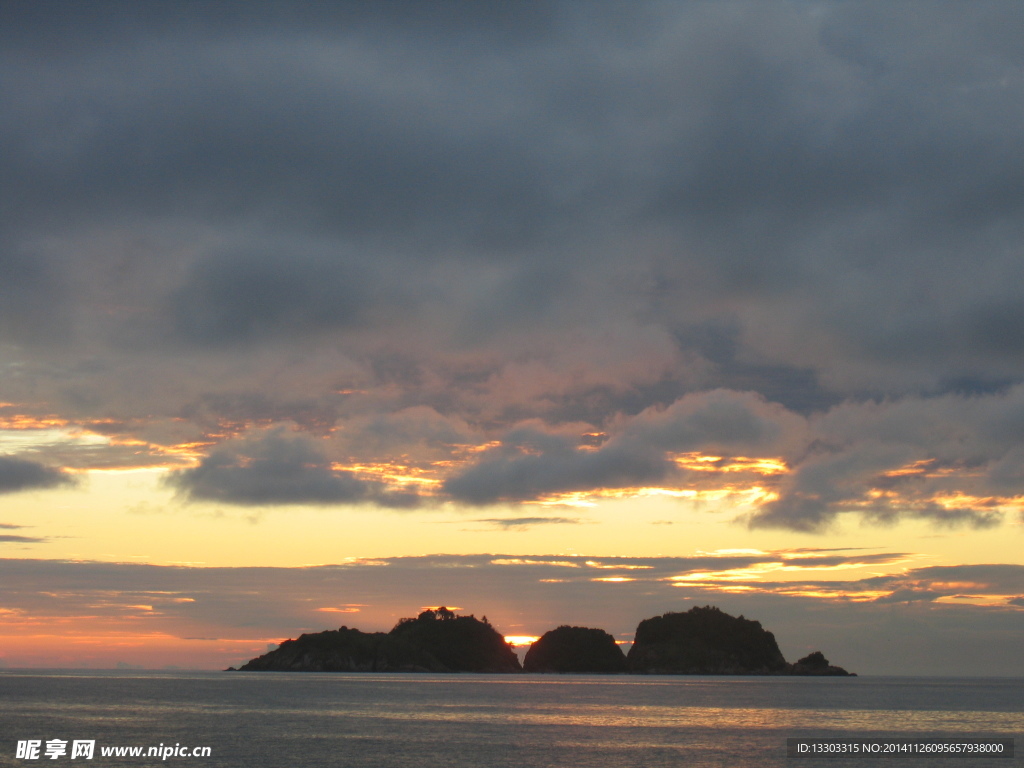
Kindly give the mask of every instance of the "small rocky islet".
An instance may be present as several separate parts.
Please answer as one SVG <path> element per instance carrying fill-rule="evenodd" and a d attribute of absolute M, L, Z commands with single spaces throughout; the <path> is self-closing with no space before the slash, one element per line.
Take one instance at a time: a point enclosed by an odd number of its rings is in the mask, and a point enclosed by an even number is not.
<path fill-rule="evenodd" d="M 547 632 L 529 648 L 522 663 L 500 633 L 484 618 L 456 614 L 444 607 L 424 611 L 414 618 L 403 619 L 389 632 L 367 633 L 347 627 L 299 636 L 246 663 L 236 671 L 503 673 L 519 672 L 597 674 L 626 673 L 638 674 L 856 676 L 830 663 L 819 650 L 791 664 L 784 659 L 773 634 L 756 621 L 730 615 L 711 605 L 676 613 L 668 613 L 640 621 L 628 656 L 608 633 L 597 628 L 562 626 Z"/>

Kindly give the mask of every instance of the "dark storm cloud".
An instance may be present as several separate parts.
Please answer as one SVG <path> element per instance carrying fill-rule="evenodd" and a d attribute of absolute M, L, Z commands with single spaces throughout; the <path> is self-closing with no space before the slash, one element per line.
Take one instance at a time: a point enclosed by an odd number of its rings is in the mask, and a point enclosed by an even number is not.
<path fill-rule="evenodd" d="M 915 36 L 910 7 L 739 4 L 727 12 L 697 4 L 632 8 L 559 4 L 543 10 L 440 4 L 427 11 L 402 7 L 326 9 L 304 3 L 220 7 L 53 4 L 46 13 L 6 8 L 11 38 L 75 43 L 47 65 L 27 43 L 8 48 L 6 67 L 14 76 L 6 155 L 16 230 L 31 237 L 33 216 L 56 216 L 63 222 L 173 217 L 234 226 L 257 217 L 278 234 L 311 229 L 374 246 L 374 258 L 452 252 L 473 259 L 496 252 L 521 263 L 580 263 L 569 247 L 587 228 L 619 225 L 615 240 L 637 237 L 627 222 L 667 227 L 674 256 L 654 263 L 677 303 L 702 292 L 750 300 L 755 315 L 696 308 L 698 321 L 739 322 L 744 344 L 780 346 L 758 371 L 768 380 L 832 367 L 830 359 L 806 359 L 783 338 L 761 339 L 756 314 L 802 293 L 788 323 L 814 319 L 854 354 L 888 366 L 898 356 L 941 367 L 936 345 L 953 343 L 971 356 L 1012 353 L 1005 318 L 1016 314 L 1015 297 L 994 281 L 1015 263 L 1006 252 L 1021 199 L 1011 182 L 1020 163 L 1009 105 L 1020 93 L 1013 46 L 985 47 L 987 60 L 972 53 L 1014 10 L 998 4 L 978 3 L 968 29 L 950 6 L 929 7 L 929 37 Z M 346 326 L 356 313 L 346 280 L 286 254 L 268 262 L 256 254 L 199 262 L 177 295 L 178 330 L 190 341 L 245 342 L 262 329 Z M 951 305 L 942 295 L 968 252 L 977 281 Z M 923 267 L 935 275 L 934 303 L 907 302 Z M 883 330 L 867 304 L 879 304 L 890 321 Z M 952 241 L 947 234 L 949 211 L 960 211 Z M 859 284 L 879 286 L 870 297 L 855 292 Z M 498 308 L 494 316 L 516 325 L 518 318 Z M 908 29 L 898 43 L 885 30 Z M 680 267 L 697 281 L 680 285 Z M 545 280 L 536 298 L 560 281 Z M 833 265 L 849 278 L 838 285 Z"/>
<path fill-rule="evenodd" d="M 309 432 L 318 433 L 329 431 L 339 417 L 339 396 L 319 398 L 279 399 L 267 393 L 251 391 L 210 393 L 202 395 L 194 402 L 186 404 L 179 416 L 194 422 L 211 431 L 243 429 L 250 425 L 269 425 L 290 420 Z"/>
<path fill-rule="evenodd" d="M 544 436 L 544 440 L 534 440 L 535 435 L 520 433 L 511 436 L 502 448 L 444 482 L 443 490 L 457 501 L 473 504 L 481 504 L 534 499 L 547 494 L 567 491 L 625 487 L 659 482 L 670 472 L 671 466 L 661 455 L 654 451 L 633 452 L 613 446 L 594 452 L 582 452 L 566 440 Z M 521 453 L 519 447 L 542 442 L 543 446 L 537 453 Z"/>
<path fill-rule="evenodd" d="M 809 420 L 806 447 L 793 466 L 793 471 L 779 481 L 779 498 L 759 510 L 749 521 L 756 526 L 774 526 L 804 530 L 822 530 L 842 511 L 856 512 L 875 522 L 892 522 L 904 517 L 917 517 L 942 525 L 991 526 L 1003 521 L 1007 504 L 1022 492 L 1019 437 L 1024 411 L 1024 388 L 1015 386 L 998 394 L 968 396 L 958 395 L 862 403 L 846 403 Z"/>
<path fill-rule="evenodd" d="M 505 38 L 544 35 L 554 18 L 550 8 L 542 6 L 509 7 L 505 4 L 467 0 L 440 0 L 427 6 L 413 0 L 395 0 L 385 4 L 359 1 L 337 4 L 294 2 L 282 3 L 259 0 L 225 0 L 212 7 L 201 0 L 181 0 L 171 5 L 155 0 L 99 0 L 86 6 L 71 0 L 49 0 L 44 4 L 13 4 L 2 9 L 3 39 L 8 46 L 21 45 L 35 49 L 57 42 L 90 47 L 97 42 L 115 43 L 130 35 L 163 35 L 185 32 L 201 37 L 205 35 L 223 35 L 242 29 L 268 34 L 286 28 L 307 33 L 340 28 L 367 33 L 382 25 L 385 32 L 402 31 L 459 38 L 470 32 L 495 45 Z M 47 51 L 52 54 L 66 53 L 66 48 L 54 46 Z"/>
<path fill-rule="evenodd" d="M 713 320 L 676 329 L 674 337 L 682 350 L 695 350 L 715 367 L 715 378 L 723 388 L 744 391 L 757 391 L 772 402 L 777 402 L 796 412 L 805 414 L 825 410 L 841 401 L 841 397 L 822 386 L 813 368 L 770 364 L 741 359 L 740 329 L 734 320 Z"/>
<path fill-rule="evenodd" d="M 501 446 L 485 454 L 479 461 L 449 478 L 442 489 L 459 501 L 474 504 L 533 499 L 552 493 L 610 488 L 627 488 L 662 483 L 681 474 L 671 458 L 674 453 L 702 450 L 748 455 L 787 449 L 794 432 L 801 430 L 800 418 L 752 394 L 717 390 L 683 398 L 666 409 L 650 409 L 623 423 L 609 440 L 595 449 L 587 449 L 563 437 L 524 429 L 513 431 L 504 437 Z"/>
<path fill-rule="evenodd" d="M 175 471 L 169 476 L 168 484 L 180 491 L 189 499 L 243 505 L 328 504 L 333 505 L 371 502 L 384 506 L 404 508 L 416 506 L 419 500 L 415 491 L 390 490 L 382 483 L 360 479 L 348 471 L 334 469 L 329 461 L 310 440 L 302 437 L 289 437 L 278 431 L 217 449 L 193 468 Z"/>
<path fill-rule="evenodd" d="M 1024 92 L 1023 11 L 1016 3 L 978 0 L 966 17 L 959 3 L 467 3 L 6 3 L 0 6 L 0 228 L 0 352 L 6 365 L 0 400 L 125 421 L 188 418 L 205 435 L 215 423 L 232 436 L 279 421 L 322 435 L 339 423 L 365 429 L 372 449 L 404 456 L 402 413 L 430 408 L 438 417 L 412 431 L 413 449 L 439 461 L 454 446 L 504 437 L 505 445 L 446 481 L 452 498 L 474 504 L 664 481 L 678 473 L 669 454 L 680 451 L 781 452 L 795 472 L 753 523 L 819 530 L 845 510 L 882 522 L 906 515 L 984 525 L 1001 517 L 999 510 L 934 503 L 939 492 L 1012 495 L 1024 486 L 1019 434 L 1019 405 L 1010 403 L 1022 379 L 1024 156 L 1018 133 Z M 215 453 L 176 483 L 197 499 L 380 500 L 364 480 L 282 459 L 260 484 L 237 455 Z M 921 477 L 901 503 L 868 503 L 894 470 L 933 457 L 962 480 Z M 739 407 L 672 419 L 678 403 L 716 391 L 783 405 L 772 417 Z M 588 452 L 558 429 L 575 424 L 611 437 Z"/>
<path fill-rule="evenodd" d="M 538 166 L 515 161 L 528 152 L 527 137 L 505 129 L 498 114 L 502 100 L 449 59 L 457 28 L 440 37 L 405 27 L 410 15 L 380 13 L 374 24 L 349 23 L 345 13 L 326 13 L 321 27 L 305 21 L 313 6 L 292 3 L 295 14 L 283 13 L 279 28 L 258 12 L 238 14 L 237 23 L 202 25 L 219 13 L 199 6 L 181 7 L 171 16 L 152 4 L 128 14 L 136 22 L 107 28 L 104 12 L 72 37 L 84 42 L 70 53 L 40 62 L 31 48 L 9 47 L 8 68 L 22 73 L 10 95 L 26 103 L 25 120 L 6 120 L 8 138 L 21 152 L 10 152 L 4 161 L 16 192 L 9 195 L 8 216 L 39 221 L 40 214 L 58 215 L 64 227 L 93 217 L 122 222 L 142 217 L 176 217 L 232 225 L 255 218 L 278 231 L 325 231 L 339 237 L 412 235 L 430 252 L 465 237 L 491 243 L 524 235 L 537 221 L 549 218 L 541 201 L 550 196 L 535 175 Z M 459 51 L 467 63 L 478 60 L 502 81 L 500 56 L 470 42 L 491 37 L 484 23 L 461 26 L 470 39 Z M 149 11 L 158 17 L 147 27 Z"/>
<path fill-rule="evenodd" d="M 254 219 L 277 235 L 312 230 L 372 246 L 370 258 L 455 254 L 471 263 L 483 256 L 604 270 L 595 240 L 581 237 L 591 229 L 652 268 L 670 294 L 656 306 L 676 328 L 711 320 L 739 323 L 744 351 L 762 354 L 764 377 L 824 373 L 845 391 L 863 386 L 840 365 L 878 365 L 876 387 L 907 386 L 885 368 L 911 363 L 913 379 L 935 386 L 980 367 L 997 379 L 1008 374 L 1002 358 L 1016 354 L 1005 320 L 1020 313 L 1005 279 L 1017 274 L 1012 246 L 1024 196 L 1015 131 L 1021 60 L 1013 45 L 989 45 L 990 33 L 1012 27 L 1020 11 L 1001 3 L 977 3 L 968 23 L 952 4 L 928 4 L 928 34 L 915 34 L 922 6 L 780 4 L 670 5 L 556 4 L 543 10 L 443 3 L 426 11 L 402 6 L 327 8 L 301 3 L 218 7 L 142 3 L 137 6 L 53 4 L 44 12 L 5 8 L 10 38 L 70 44 L 59 57 L 39 57 L 28 43 L 7 48 L 4 68 L 12 74 L 5 141 L 10 223 L 23 239 L 33 237 L 47 219 L 67 228 L 164 219 L 246 229 Z M 196 264 L 178 302 L 180 332 L 190 341 L 248 341 L 257 327 L 346 326 L 353 298 L 299 259 L 294 275 L 256 255 Z M 848 351 L 846 361 L 813 354 L 787 337 L 803 321 Z M 658 255 L 634 248 L 640 229 L 657 225 L 669 239 Z M 777 301 L 794 305 L 766 329 L 758 324 Z M 744 302 L 738 311 L 712 308 L 701 296 Z M 251 300 L 240 304 L 228 287 L 234 274 Z M 265 298 L 267 314 L 254 318 L 251 301 Z M 251 257 L 251 275 L 237 271 Z"/>
<path fill-rule="evenodd" d="M 667 408 L 651 408 L 631 417 L 622 416 L 604 426 L 607 431 L 595 443 L 525 425 L 504 435 L 501 444 L 481 454 L 476 462 L 460 468 L 445 481 L 443 490 L 457 500 L 476 505 L 535 499 L 552 494 L 654 485 L 714 489 L 742 478 L 728 463 L 705 461 L 700 472 L 688 471 L 673 460 L 680 454 L 704 452 L 723 457 L 768 457 L 786 462 L 790 471 L 769 475 L 752 474 L 746 479 L 778 494 L 744 520 L 754 527 L 776 527 L 804 531 L 824 531 L 842 514 L 854 514 L 873 524 L 893 523 L 904 518 L 921 518 L 941 527 L 964 526 L 982 528 L 1002 524 L 1020 492 L 1022 478 L 1019 436 L 1024 388 L 1016 387 L 997 395 L 906 398 L 889 402 L 849 403 L 808 419 L 752 394 L 719 390 L 686 396 Z"/>
<path fill-rule="evenodd" d="M 19 343 L 44 344 L 69 335 L 66 313 L 62 310 L 60 302 L 71 298 L 66 291 L 66 284 L 58 277 L 59 268 L 37 253 L 30 252 L 27 248 L 19 249 L 7 243 L 0 245 L 0 337 Z"/>
<path fill-rule="evenodd" d="M 244 344 L 275 335 L 295 335 L 349 327 L 361 321 L 369 300 L 360 269 L 341 260 L 284 251 L 267 253 L 230 253 L 209 258 L 194 269 L 172 302 L 176 329 L 185 339 L 199 344 L 218 346 Z"/>
<path fill-rule="evenodd" d="M 1009 286 L 1020 276 L 1015 244 L 1019 239 L 1021 192 L 1019 169 L 1023 158 L 1011 128 L 1023 85 L 1020 54 L 1002 46 L 991 56 L 973 55 L 989 30 L 1021 12 L 1004 4 L 984 4 L 980 18 L 965 33 L 954 5 L 931 6 L 927 32 L 916 24 L 923 6 L 856 3 L 821 6 L 816 17 L 746 8 L 746 23 L 730 27 L 730 60 L 720 57 L 721 37 L 705 42 L 720 68 L 702 80 L 706 122 L 697 133 L 680 135 L 673 175 L 664 177 L 652 215 L 672 223 L 690 252 L 702 254 L 698 275 L 716 297 L 732 296 L 746 304 L 738 310 L 746 353 L 773 348 L 792 363 L 810 365 L 844 390 L 870 385 L 863 375 L 882 387 L 941 386 L 944 378 L 984 369 L 997 380 L 1010 373 L 1009 356 L 990 353 L 1008 337 L 1006 324 L 978 322 L 996 307 L 1016 307 L 1020 300 Z M 693 275 L 693 259 L 665 260 L 666 281 Z M 848 371 L 824 349 L 807 356 L 815 336 L 843 351 Z M 789 338 L 802 320 L 811 338 Z M 985 253 L 983 269 L 975 271 L 977 253 Z M 890 29 L 905 31 L 898 45 Z"/>
<path fill-rule="evenodd" d="M 954 590 L 963 590 L 965 583 L 970 584 L 969 589 L 984 594 L 1004 594 L 1024 591 L 1024 566 L 1008 564 L 962 564 L 964 565 L 932 566 L 914 569 L 904 577 L 880 577 L 877 583 L 884 584 L 899 583 L 903 580 L 923 583 L 940 590 L 945 594 L 954 594 Z"/>
<path fill-rule="evenodd" d="M 54 488 L 73 485 L 74 481 L 72 477 L 58 469 L 53 468 L 35 461 L 9 456 L 0 456 L 0 493 L 9 493 L 28 490 Z"/>

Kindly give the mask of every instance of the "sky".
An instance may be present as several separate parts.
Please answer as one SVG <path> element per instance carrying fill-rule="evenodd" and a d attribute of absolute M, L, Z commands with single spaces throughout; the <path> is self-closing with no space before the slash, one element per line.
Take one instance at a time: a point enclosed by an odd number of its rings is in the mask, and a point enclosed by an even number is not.
<path fill-rule="evenodd" d="M 761 621 L 791 661 L 815 650 L 859 674 L 1024 675 L 1024 143 L 1024 6 L 1012 0 L 897 2 L 458 2 L 0 1 L 0 570 L 0 666 L 226 668 L 293 636 L 343 625 L 385 632 L 400 618 L 440 604 L 488 619 L 507 636 L 537 636 L 563 623 L 602 628 L 627 644 L 640 619 L 708 604 Z"/>

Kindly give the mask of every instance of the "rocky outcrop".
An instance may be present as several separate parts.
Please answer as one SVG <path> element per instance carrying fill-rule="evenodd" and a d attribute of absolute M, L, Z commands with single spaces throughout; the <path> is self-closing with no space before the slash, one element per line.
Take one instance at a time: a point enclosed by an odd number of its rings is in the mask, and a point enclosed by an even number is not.
<path fill-rule="evenodd" d="M 561 626 L 556 629 L 547 632 L 530 647 L 524 659 L 523 668 L 525 672 L 556 673 L 617 673 L 626 671 L 626 658 L 612 636 L 601 629 L 570 626 Z"/>
<path fill-rule="evenodd" d="M 802 676 L 857 676 L 840 667 L 831 665 L 820 651 L 815 651 L 790 666 L 788 674 Z"/>
<path fill-rule="evenodd" d="M 449 670 L 434 657 L 404 640 L 382 633 L 367 633 L 343 627 L 339 629 L 303 635 L 296 639 L 285 641 L 276 649 L 246 663 L 238 671 L 371 672 L 445 672 Z"/>
<path fill-rule="evenodd" d="M 712 606 L 696 607 L 685 613 L 669 613 L 642 621 L 637 628 L 634 643 L 627 658 L 630 671 L 643 674 L 764 675 L 786 674 L 789 668 L 772 633 L 762 628 L 760 622 L 731 616 Z"/>
<path fill-rule="evenodd" d="M 522 671 L 517 655 L 501 635 L 486 621 L 477 620 L 474 616 L 457 616 L 443 607 L 435 611 L 424 611 L 415 619 L 402 619 L 392 630 L 388 636 L 403 640 L 435 657 L 448 671 L 461 672 L 502 673 Z"/>
<path fill-rule="evenodd" d="M 301 636 L 297 639 L 284 641 L 280 647 L 246 663 L 237 671 L 379 672 L 519 672 L 521 668 L 514 651 L 488 622 L 478 620 L 471 616 L 458 616 L 444 608 L 437 611 L 425 611 L 415 619 L 403 619 L 388 633 L 367 633 L 345 627 Z"/>

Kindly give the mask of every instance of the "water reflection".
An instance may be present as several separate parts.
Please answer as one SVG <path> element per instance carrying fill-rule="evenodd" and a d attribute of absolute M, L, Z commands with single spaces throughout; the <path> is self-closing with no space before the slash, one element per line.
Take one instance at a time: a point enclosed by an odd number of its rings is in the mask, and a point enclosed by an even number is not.
<path fill-rule="evenodd" d="M 804 735 L 1019 735 L 1024 732 L 1024 687 L 1021 680 L 843 679 L 591 677 L 254 674 L 41 674 L 0 672 L 0 730 L 11 745 L 18 738 L 94 738 L 105 744 L 192 743 L 214 746 L 215 754 L 202 768 L 344 765 L 359 768 L 514 766 L 520 768 L 561 765 L 633 768 L 637 766 L 723 765 L 734 768 L 785 764 L 785 737 Z M 15 765 L 12 754 L 0 753 L 0 766 Z M 1008 768 L 1022 761 L 998 760 L 993 765 Z"/>

